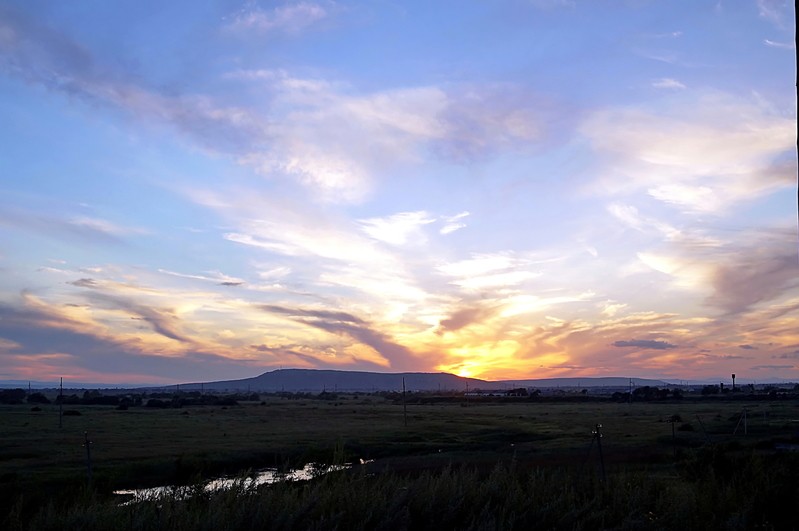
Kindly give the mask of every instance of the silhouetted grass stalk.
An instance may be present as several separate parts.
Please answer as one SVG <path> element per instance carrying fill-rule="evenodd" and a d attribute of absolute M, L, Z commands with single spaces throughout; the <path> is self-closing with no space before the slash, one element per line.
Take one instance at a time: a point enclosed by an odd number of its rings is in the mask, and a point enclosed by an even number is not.
<path fill-rule="evenodd" d="M 362 471 L 338 471 L 307 482 L 292 482 L 256 487 L 243 480 L 220 492 L 209 492 L 200 485 L 188 497 L 169 493 L 155 500 L 121 506 L 115 500 L 99 499 L 89 492 L 71 501 L 52 501 L 41 508 L 28 523 L 11 514 L 5 529 L 134 529 L 214 530 L 231 529 L 593 529 L 605 528 L 632 529 L 747 529 L 755 527 L 789 529 L 796 524 L 793 513 L 799 501 L 799 456 L 789 455 L 730 457 L 721 450 L 712 448 L 695 453 L 675 472 L 612 471 L 603 483 L 593 471 L 553 468 L 521 469 L 515 462 L 501 463 L 487 473 L 467 467 L 408 474 L 389 472 L 371 476 Z"/>

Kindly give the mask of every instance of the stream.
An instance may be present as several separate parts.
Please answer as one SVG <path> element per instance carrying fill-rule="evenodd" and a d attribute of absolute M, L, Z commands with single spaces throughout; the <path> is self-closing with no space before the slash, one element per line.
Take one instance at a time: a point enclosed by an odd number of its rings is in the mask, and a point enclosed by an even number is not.
<path fill-rule="evenodd" d="M 287 472 L 279 472 L 274 468 L 262 469 L 246 477 L 222 477 L 209 480 L 201 485 L 188 485 L 184 486 L 170 485 L 137 489 L 124 489 L 113 491 L 113 494 L 130 498 L 120 505 L 127 505 L 140 502 L 157 500 L 165 496 L 171 496 L 177 499 L 185 499 L 200 493 L 198 489 L 201 488 L 203 493 L 212 493 L 227 490 L 233 488 L 250 489 L 265 484 L 272 484 L 284 481 L 297 481 L 313 479 L 331 472 L 352 468 L 352 464 L 323 466 L 310 462 L 300 469 L 294 469 Z"/>

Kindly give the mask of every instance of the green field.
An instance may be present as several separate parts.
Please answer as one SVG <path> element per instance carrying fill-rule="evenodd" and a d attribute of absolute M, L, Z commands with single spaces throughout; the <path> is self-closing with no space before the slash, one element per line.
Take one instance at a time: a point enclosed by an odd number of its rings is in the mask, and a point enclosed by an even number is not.
<path fill-rule="evenodd" d="M 135 407 L 122 411 L 110 406 L 64 406 L 81 414 L 63 417 L 59 428 L 58 406 L 49 404 L 34 412 L 29 405 L 0 406 L 0 479 L 5 511 L 28 512 L 26 502 L 14 502 L 20 494 L 29 500 L 71 489 L 84 488 L 88 480 L 84 434 L 91 440 L 92 492 L 102 496 L 117 488 L 192 482 L 219 474 L 236 474 L 251 468 L 299 466 L 308 462 L 374 462 L 349 474 L 410 475 L 417 478 L 429 473 L 466 469 L 486 475 L 501 462 L 525 470 L 566 470 L 596 474 L 603 462 L 610 477 L 633 473 L 669 478 L 707 448 L 720 448 L 732 458 L 756 455 L 769 459 L 790 454 L 776 451 L 776 445 L 794 444 L 799 433 L 799 400 L 733 400 L 722 397 L 678 399 L 627 404 L 596 400 L 574 401 L 541 400 L 491 401 L 456 399 L 441 401 L 412 398 L 407 405 L 407 417 L 402 402 L 379 395 L 340 395 L 332 399 L 264 397 L 262 402 L 244 402 L 232 407 L 205 406 L 162 409 Z M 592 435 L 595 425 L 602 424 L 602 462 Z M 746 408 L 746 426 L 741 417 Z"/>

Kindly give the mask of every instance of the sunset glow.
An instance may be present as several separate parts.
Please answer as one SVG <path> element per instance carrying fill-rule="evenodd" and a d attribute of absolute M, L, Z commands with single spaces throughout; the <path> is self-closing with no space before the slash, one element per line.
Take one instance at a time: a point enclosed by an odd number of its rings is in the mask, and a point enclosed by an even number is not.
<path fill-rule="evenodd" d="M 494 2 L 187 1 L 165 2 L 79 2 L 4 2 L 0 9 L 0 362 L 0 379 L 162 383 L 250 377 L 280 367 L 439 372 L 489 379 L 614 376 L 696 379 L 736 375 L 742 380 L 799 379 L 799 299 L 794 4 L 777 0 L 647 2 L 568 0 L 501 0 Z"/>

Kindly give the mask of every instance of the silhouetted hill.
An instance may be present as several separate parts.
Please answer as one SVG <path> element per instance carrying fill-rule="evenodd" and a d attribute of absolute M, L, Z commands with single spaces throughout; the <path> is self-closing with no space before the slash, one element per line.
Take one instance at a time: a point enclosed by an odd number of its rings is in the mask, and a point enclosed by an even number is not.
<path fill-rule="evenodd" d="M 519 380 L 495 382 L 496 383 L 516 387 L 556 388 L 557 387 L 578 387 L 582 388 L 599 387 L 629 387 L 631 379 L 634 387 L 650 386 L 651 387 L 663 387 L 669 385 L 667 382 L 660 380 L 640 378 L 614 377 L 588 377 L 584 378 L 556 378 Z"/>
<path fill-rule="evenodd" d="M 300 369 L 281 369 L 262 374 L 253 378 L 217 382 L 181 384 L 181 390 L 201 389 L 218 391 L 229 390 L 245 390 L 267 392 L 285 392 L 358 391 L 364 392 L 379 391 L 401 391 L 404 377 L 407 391 L 463 390 L 467 388 L 486 387 L 490 383 L 483 380 L 459 377 L 455 375 L 446 373 L 382 373 L 351 371 Z"/>
<path fill-rule="evenodd" d="M 469 390 L 507 389 L 518 387 L 553 388 L 560 387 L 628 387 L 631 379 L 623 377 L 530 379 L 523 380 L 489 381 L 472 378 L 466 378 L 447 373 L 377 373 L 373 372 L 306 369 L 281 369 L 262 374 L 256 377 L 237 380 L 198 383 L 180 384 L 180 390 L 193 390 L 202 388 L 209 391 L 235 391 L 278 392 L 282 391 L 291 392 L 354 391 L 366 392 L 379 391 L 401 391 L 404 377 L 407 391 L 462 391 Z M 633 378 L 633 385 L 637 387 L 646 386 L 661 387 L 669 384 L 660 380 Z"/>

